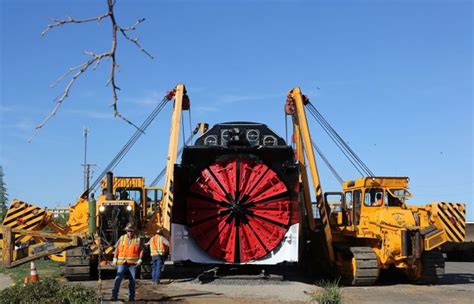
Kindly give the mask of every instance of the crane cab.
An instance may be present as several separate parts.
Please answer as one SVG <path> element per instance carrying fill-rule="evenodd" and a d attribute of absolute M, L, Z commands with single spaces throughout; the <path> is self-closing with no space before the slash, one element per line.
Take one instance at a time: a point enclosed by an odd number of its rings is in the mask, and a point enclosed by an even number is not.
<path fill-rule="evenodd" d="M 138 229 L 142 229 L 146 221 L 152 217 L 158 209 L 163 196 L 163 189 L 159 187 L 146 187 L 144 177 L 114 177 L 110 174 L 102 180 L 102 193 L 97 200 L 96 209 L 97 215 L 96 222 L 102 233 L 110 244 L 114 244 L 123 232 L 127 223 L 134 223 Z"/>
<path fill-rule="evenodd" d="M 343 182 L 342 192 L 329 192 L 325 193 L 325 199 L 330 209 L 330 220 L 331 226 L 337 230 L 347 230 L 356 232 L 358 227 L 365 223 L 375 220 L 380 220 L 381 213 L 404 213 L 403 209 L 407 211 L 406 200 L 413 195 L 408 189 L 409 178 L 405 177 L 366 177 Z"/>

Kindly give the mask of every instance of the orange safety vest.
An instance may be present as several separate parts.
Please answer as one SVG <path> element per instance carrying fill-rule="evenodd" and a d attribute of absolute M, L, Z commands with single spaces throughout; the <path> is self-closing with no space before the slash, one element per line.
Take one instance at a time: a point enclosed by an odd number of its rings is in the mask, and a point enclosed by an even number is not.
<path fill-rule="evenodd" d="M 163 236 L 159 235 L 154 235 L 150 241 L 150 246 L 151 256 L 155 256 L 164 255 L 166 250 L 166 247 L 164 242 L 163 241 Z"/>
<path fill-rule="evenodd" d="M 140 257 L 140 237 L 135 237 L 129 240 L 128 235 L 122 235 L 118 242 L 118 253 L 117 264 L 120 265 L 125 263 L 135 265 Z"/>

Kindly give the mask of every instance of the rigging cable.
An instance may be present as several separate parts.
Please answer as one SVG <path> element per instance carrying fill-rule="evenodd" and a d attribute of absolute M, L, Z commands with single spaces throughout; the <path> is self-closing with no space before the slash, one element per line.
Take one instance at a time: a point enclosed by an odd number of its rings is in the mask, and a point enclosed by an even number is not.
<path fill-rule="evenodd" d="M 150 183 L 150 187 L 153 187 L 157 185 L 159 181 L 163 178 L 166 172 L 166 165 L 160 172 L 156 178 Z M 181 147 L 178 151 L 178 155 L 179 157 L 182 153 L 185 145 L 186 146 L 188 146 L 191 142 L 198 129 L 196 128 L 191 134 L 186 141 L 183 147 Z"/>
<path fill-rule="evenodd" d="M 373 177 L 374 175 L 373 173 L 368 167 L 352 149 L 342 138 L 337 132 L 329 123 L 319 111 L 310 103 L 309 102 L 310 108 L 312 108 L 313 109 L 315 113 L 325 125 L 327 125 L 330 130 L 336 137 L 343 146 L 345 150 L 346 150 L 368 175 Z"/>
<path fill-rule="evenodd" d="M 341 151 L 349 161 L 359 173 L 362 176 L 364 176 L 364 174 L 354 162 L 344 149 L 341 146 L 341 145 L 332 134 L 328 131 L 326 126 L 320 123 L 318 120 L 311 111 L 311 109 L 309 109 L 310 112 L 316 120 L 321 126 L 326 133 Z"/>
<path fill-rule="evenodd" d="M 335 178 L 338 180 L 341 185 L 343 184 L 343 180 L 341 177 L 328 160 L 323 153 L 316 145 L 314 142 L 315 141 L 311 141 L 313 147 L 324 162 L 330 170 Z"/>
<path fill-rule="evenodd" d="M 365 175 L 373 177 L 374 174 L 368 167 L 352 149 L 348 145 L 335 130 L 324 118 L 310 102 L 308 109 L 311 114 L 341 151 L 351 163 L 358 172 L 363 176 Z"/>
<path fill-rule="evenodd" d="M 86 191 L 85 193 L 89 193 L 93 189 L 97 187 L 101 180 L 106 174 L 108 172 L 114 169 L 120 162 L 123 158 L 129 151 L 145 131 L 151 123 L 161 111 L 170 99 L 167 94 L 161 101 L 150 114 L 141 125 L 139 129 L 135 131 L 133 135 L 112 160 L 106 168 L 98 175 L 96 179 Z"/>

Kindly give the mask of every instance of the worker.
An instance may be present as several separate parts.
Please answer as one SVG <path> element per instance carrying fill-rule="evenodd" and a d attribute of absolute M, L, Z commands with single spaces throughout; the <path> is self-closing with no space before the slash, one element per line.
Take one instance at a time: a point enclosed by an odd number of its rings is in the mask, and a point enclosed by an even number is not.
<path fill-rule="evenodd" d="M 120 193 L 120 200 L 128 200 L 129 198 L 128 192 L 124 191 L 123 191 L 121 192 Z"/>
<path fill-rule="evenodd" d="M 150 252 L 152 259 L 152 281 L 154 285 L 160 284 L 160 279 L 161 269 L 165 259 L 169 247 L 169 243 L 167 239 L 163 235 L 163 230 L 160 228 L 158 228 L 155 235 L 151 238 L 149 242 L 144 245 L 150 245 Z"/>
<path fill-rule="evenodd" d="M 382 194 L 383 193 L 379 192 L 377 193 L 376 194 L 376 198 L 375 202 L 373 202 L 372 206 L 382 206 L 383 202 L 382 198 Z"/>
<path fill-rule="evenodd" d="M 387 197 L 387 202 L 388 206 L 402 206 L 402 204 L 401 200 L 397 197 L 395 197 L 390 194 L 388 194 Z"/>
<path fill-rule="evenodd" d="M 117 272 L 114 283 L 111 300 L 116 301 L 117 300 L 121 282 L 126 272 L 129 271 L 129 301 L 135 301 L 135 284 L 137 267 L 142 264 L 143 248 L 140 238 L 135 232 L 135 228 L 133 224 L 129 223 L 125 228 L 126 234 L 121 236 L 117 242 L 115 247 L 116 247 L 114 258 L 112 264 L 117 266 Z"/>

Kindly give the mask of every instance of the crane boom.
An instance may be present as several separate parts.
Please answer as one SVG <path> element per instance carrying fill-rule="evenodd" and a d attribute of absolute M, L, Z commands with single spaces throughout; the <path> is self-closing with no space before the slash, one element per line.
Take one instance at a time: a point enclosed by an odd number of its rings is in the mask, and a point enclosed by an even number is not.
<path fill-rule="evenodd" d="M 175 89 L 173 114 L 172 115 L 170 133 L 167 157 L 164 192 L 163 199 L 160 204 L 160 211 L 161 215 L 157 224 L 157 226 L 163 228 L 165 236 L 170 236 L 171 218 L 171 212 L 173 204 L 173 180 L 174 166 L 177 159 L 179 139 L 179 134 L 181 122 L 181 117 L 182 111 L 189 110 L 190 106 L 189 98 L 188 98 L 184 84 L 178 84 Z M 151 220 L 148 224 L 152 224 Z"/>
<path fill-rule="evenodd" d="M 308 176 L 306 172 L 306 161 L 309 166 L 312 182 L 313 190 L 316 195 L 316 204 L 319 210 L 320 215 L 327 248 L 328 257 L 332 265 L 334 261 L 334 253 L 332 243 L 332 234 L 329 219 L 329 214 L 327 205 L 324 199 L 316 161 L 312 145 L 312 139 L 308 125 L 305 109 L 305 104 L 307 104 L 307 98 L 301 92 L 300 88 L 294 88 L 289 92 L 285 107 L 286 114 L 292 115 L 295 135 L 296 151 L 296 155 L 301 167 L 301 177 L 303 184 L 305 199 L 305 204 L 308 215 L 310 227 L 314 231 L 315 225 L 312 215 L 311 203 L 309 189 L 310 191 Z"/>

